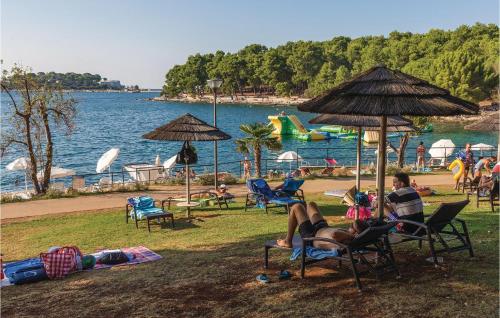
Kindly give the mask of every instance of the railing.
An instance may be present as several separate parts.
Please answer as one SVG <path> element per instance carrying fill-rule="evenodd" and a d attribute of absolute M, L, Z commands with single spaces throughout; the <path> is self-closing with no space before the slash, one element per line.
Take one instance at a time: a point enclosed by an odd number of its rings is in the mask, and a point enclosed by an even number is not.
<path fill-rule="evenodd" d="M 76 176 L 51 180 L 58 183 L 63 182 L 66 187 L 71 186 L 75 189 L 84 188 L 93 191 L 99 191 L 115 185 L 123 185 L 141 183 L 150 183 L 175 177 L 175 172 L 183 168 L 166 169 L 161 166 L 150 165 L 152 167 L 124 170 L 96 173 L 81 174 Z M 301 159 L 277 163 L 277 158 L 261 158 L 261 169 L 263 176 L 273 169 L 283 172 L 306 166 L 327 167 L 326 158 L 333 158 L 338 162 L 337 166 L 354 167 L 356 163 L 356 147 L 300 147 L 295 150 Z M 219 162 L 218 169 L 221 173 L 228 172 L 239 178 L 244 177 L 243 160 L 236 161 Z M 425 156 L 427 166 L 439 166 L 443 167 L 455 159 L 452 155 L 462 150 L 455 148 L 452 153 L 447 153 L 448 148 L 443 148 L 443 157 L 433 158 L 438 161 L 440 165 L 432 165 L 427 162 L 431 157 L 426 151 Z M 362 147 L 361 166 L 376 164 L 377 157 L 373 148 Z M 207 163 L 190 165 L 190 169 L 194 170 L 196 175 L 213 174 L 213 163 Z M 408 147 L 405 152 L 404 165 L 415 165 L 417 160 L 416 147 Z M 479 156 L 496 156 L 497 148 L 484 151 L 474 151 L 476 161 Z M 396 154 L 392 152 L 387 155 L 388 162 L 394 162 L 397 158 Z M 15 188 L 24 188 L 24 183 Z M 253 173 L 256 167 L 252 167 Z"/>

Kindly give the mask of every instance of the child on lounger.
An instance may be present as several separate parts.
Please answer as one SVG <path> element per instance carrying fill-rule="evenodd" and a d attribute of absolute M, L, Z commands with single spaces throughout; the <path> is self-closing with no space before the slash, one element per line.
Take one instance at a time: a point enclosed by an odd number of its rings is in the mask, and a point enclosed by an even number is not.
<path fill-rule="evenodd" d="M 355 238 L 355 235 L 361 233 L 366 227 L 363 222 L 355 222 L 348 230 L 335 228 L 331 228 L 321 214 L 316 203 L 310 201 L 307 205 L 307 209 L 303 204 L 297 203 L 292 206 L 288 219 L 288 229 L 286 238 L 277 240 L 277 245 L 284 247 L 292 247 L 292 242 L 293 236 L 297 227 L 302 238 L 321 237 L 336 240 L 337 242 L 347 244 Z M 339 248 L 337 245 L 329 242 L 316 241 L 312 243 L 315 248 L 324 249 L 334 249 Z"/>

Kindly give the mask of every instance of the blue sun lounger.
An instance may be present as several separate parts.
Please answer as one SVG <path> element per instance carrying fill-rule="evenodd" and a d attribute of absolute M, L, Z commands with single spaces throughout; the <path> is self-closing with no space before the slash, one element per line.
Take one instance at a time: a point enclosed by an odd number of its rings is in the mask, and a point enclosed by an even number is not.
<path fill-rule="evenodd" d="M 174 219 L 172 213 L 164 210 L 163 205 L 165 200 L 161 201 L 162 208 L 156 207 L 155 205 L 155 201 L 153 198 L 146 196 L 140 196 L 138 197 L 132 197 L 127 199 L 126 210 L 126 223 L 128 223 L 128 219 L 130 218 L 135 221 L 136 228 L 138 228 L 138 221 L 143 220 L 147 221 L 148 230 L 150 233 L 150 220 L 157 219 L 159 224 L 161 218 L 165 224 L 166 218 L 171 218 L 172 228 L 174 228 Z M 129 211 L 129 207 L 131 208 Z"/>
<path fill-rule="evenodd" d="M 247 180 L 247 186 L 249 190 L 249 193 L 247 193 L 245 207 L 245 211 L 250 207 L 256 207 L 265 209 L 267 214 L 269 209 L 276 208 L 280 208 L 284 207 L 287 212 L 290 213 L 290 208 L 293 204 L 298 203 L 304 203 L 304 201 L 299 199 L 292 198 L 289 194 L 283 191 L 279 190 L 272 190 L 264 179 L 251 179 Z"/>

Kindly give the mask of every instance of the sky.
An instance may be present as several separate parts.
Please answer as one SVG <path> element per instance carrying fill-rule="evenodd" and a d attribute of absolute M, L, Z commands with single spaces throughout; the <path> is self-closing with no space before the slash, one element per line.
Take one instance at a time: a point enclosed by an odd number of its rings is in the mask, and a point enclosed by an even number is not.
<path fill-rule="evenodd" d="M 453 29 L 463 24 L 486 23 L 499 23 L 499 0 L 421 0 L 417 1 L 385 0 L 370 1 L 366 0 L 349 1 L 337 0 L 181 0 L 105 0 L 1 0 L 1 54 L 4 68 L 8 68 L 15 63 L 30 67 L 36 72 L 67 72 L 100 74 L 104 78 L 120 80 L 125 85 L 138 85 L 144 88 L 161 88 L 167 71 L 176 64 L 183 64 L 189 55 L 219 50 L 235 52 L 249 44 L 257 43 L 272 47 L 291 41 L 302 40 L 319 41 L 342 35 L 354 38 L 366 35 L 386 35 L 395 30 L 403 32 L 424 33 L 433 28 Z"/>

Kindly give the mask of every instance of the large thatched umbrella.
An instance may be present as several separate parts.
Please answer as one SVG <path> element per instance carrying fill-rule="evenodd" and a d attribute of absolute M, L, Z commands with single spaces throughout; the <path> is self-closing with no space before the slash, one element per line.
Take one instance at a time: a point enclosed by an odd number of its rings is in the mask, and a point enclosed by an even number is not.
<path fill-rule="evenodd" d="M 475 122 L 464 127 L 464 129 L 468 130 L 481 131 L 488 131 L 495 132 L 499 133 L 499 141 L 497 145 L 497 158 L 500 158 L 500 112 L 496 112 L 483 118 Z"/>
<path fill-rule="evenodd" d="M 212 126 L 188 113 L 144 135 L 143 138 L 152 140 L 171 141 L 183 141 L 188 142 L 197 141 L 213 141 L 226 140 L 231 138 L 231 136 Z M 190 218 L 190 175 L 189 164 L 186 163 L 186 199 L 187 217 Z"/>
<path fill-rule="evenodd" d="M 360 181 L 361 159 L 361 149 L 362 129 L 371 130 L 380 130 L 380 120 L 378 117 L 366 116 L 346 115 L 326 114 L 322 114 L 308 121 L 311 124 L 322 124 L 339 125 L 349 129 L 357 129 L 357 145 L 356 168 L 356 191 L 360 191 Z M 387 122 L 388 130 L 395 131 L 416 131 L 412 126 L 412 121 L 398 116 L 392 116 L 387 118 Z M 359 219 L 359 208 L 357 207 L 355 215 L 355 219 Z"/>
<path fill-rule="evenodd" d="M 468 115 L 477 114 L 479 107 L 475 104 L 453 96 L 446 90 L 433 85 L 425 81 L 399 71 L 392 70 L 384 66 L 377 66 L 334 88 L 325 94 L 299 105 L 298 110 L 317 113 L 377 116 L 380 120 L 380 127 L 378 151 L 378 163 L 377 172 L 379 176 L 377 184 L 379 203 L 379 216 L 383 217 L 383 199 L 384 195 L 385 177 L 387 117 L 404 115 L 423 116 L 451 116 L 464 114 Z"/>

